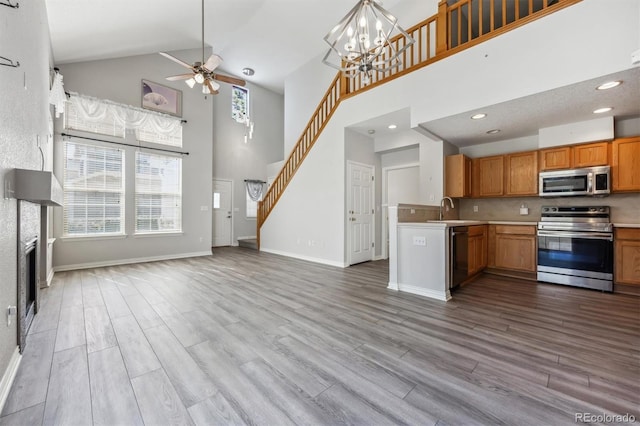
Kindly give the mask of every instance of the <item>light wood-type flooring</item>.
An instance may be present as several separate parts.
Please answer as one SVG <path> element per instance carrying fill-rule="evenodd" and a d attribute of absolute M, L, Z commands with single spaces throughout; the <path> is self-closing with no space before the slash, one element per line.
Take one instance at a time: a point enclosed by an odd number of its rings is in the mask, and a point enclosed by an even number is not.
<path fill-rule="evenodd" d="M 387 262 L 370 262 L 343 269 L 320 265 L 240 248 L 215 249 L 213 256 L 58 273 L 51 287 L 43 291 L 41 309 L 33 323 L 17 377 L 0 418 L 0 424 L 134 425 L 213 425 L 236 424 L 277 425 L 303 424 L 418 425 L 573 425 L 578 412 L 597 415 L 630 414 L 640 420 L 640 298 L 568 287 L 533 283 L 485 275 L 456 292 L 448 303 L 387 290 Z"/>

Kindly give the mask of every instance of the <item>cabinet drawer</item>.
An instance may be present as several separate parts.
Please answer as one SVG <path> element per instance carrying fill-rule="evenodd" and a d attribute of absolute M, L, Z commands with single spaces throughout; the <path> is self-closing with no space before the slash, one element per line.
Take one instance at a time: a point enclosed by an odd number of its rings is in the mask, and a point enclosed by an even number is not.
<path fill-rule="evenodd" d="M 529 235 L 536 235 L 536 230 L 535 226 L 525 225 L 496 225 L 496 234 L 506 234 Z"/>
<path fill-rule="evenodd" d="M 615 239 L 634 240 L 640 240 L 640 228 L 615 228 Z"/>
<path fill-rule="evenodd" d="M 469 237 L 481 235 L 484 235 L 486 231 L 486 226 L 484 225 L 477 225 L 473 226 L 468 227 L 468 233 Z"/>

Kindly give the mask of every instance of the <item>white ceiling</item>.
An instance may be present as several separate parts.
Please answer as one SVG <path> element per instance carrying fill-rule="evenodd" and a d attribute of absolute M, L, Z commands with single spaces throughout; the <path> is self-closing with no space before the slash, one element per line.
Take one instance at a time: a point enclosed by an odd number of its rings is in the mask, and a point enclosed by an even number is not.
<path fill-rule="evenodd" d="M 634 117 L 640 117 L 640 68 L 635 68 L 613 74 L 502 103 L 427 122 L 419 123 L 419 126 L 441 139 L 461 147 L 537 135 L 539 129 L 553 126 L 584 121 L 606 116 L 612 116 L 616 119 Z M 348 127 L 360 133 L 374 138 L 410 129 L 410 114 L 408 108 L 382 116 L 373 118 Z M 595 88 L 606 81 L 621 80 L 624 84 L 608 90 L 600 91 Z M 601 107 L 613 107 L 612 111 L 602 114 L 594 114 L 593 110 Z M 469 117 L 477 113 L 487 113 L 486 119 L 473 120 Z M 500 129 L 498 134 L 486 134 L 491 129 Z M 389 124 L 396 124 L 397 128 L 393 130 L 387 128 Z"/>
<path fill-rule="evenodd" d="M 284 77 L 327 49 L 322 37 L 356 4 L 355 0 L 205 0 L 205 44 L 223 57 L 222 71 L 245 79 L 279 93 L 284 93 Z M 201 0 L 46 0 L 55 63 L 59 64 L 199 48 L 201 44 Z M 533 135 L 541 128 L 596 118 L 591 110 L 601 106 L 613 106 L 614 110 L 606 114 L 617 117 L 640 116 L 640 68 L 634 68 L 626 72 L 607 77 L 625 80 L 623 86 L 607 91 L 595 91 L 595 86 L 608 78 L 594 80 L 500 104 L 488 106 L 481 111 L 489 115 L 484 120 L 469 120 L 470 115 L 480 111 L 473 111 L 420 124 L 426 130 L 460 147 Z M 376 130 L 375 137 L 408 129 L 410 125 L 408 109 L 383 117 L 377 117 L 350 127 L 367 135 L 369 130 Z M 427 16 L 438 0 L 384 0 L 384 7 L 397 14 L 399 21 L 405 28 L 414 24 L 416 14 Z M 243 67 L 255 68 L 253 77 L 241 76 Z M 502 131 L 495 135 L 487 135 L 485 131 L 496 128 Z M 386 128 L 392 121 L 399 126 L 393 131 Z M 201 58 L 179 58 L 191 63 Z M 183 71 L 176 64 L 176 74 Z M 326 66 L 318 60 L 318 67 Z"/>
<path fill-rule="evenodd" d="M 323 38 L 332 28 L 355 4 L 354 0 L 205 0 L 205 44 L 225 59 L 220 69 L 238 77 L 243 67 L 255 68 L 255 76 L 246 79 L 278 93 L 284 93 L 284 77 L 328 48 Z M 55 64 L 131 56 L 166 51 L 201 48 L 201 0 L 46 0 Z M 395 5 L 413 0 L 385 0 L 384 7 L 391 8 Z M 201 58 L 180 58 L 191 63 Z M 178 66 L 176 73 L 183 71 Z"/>

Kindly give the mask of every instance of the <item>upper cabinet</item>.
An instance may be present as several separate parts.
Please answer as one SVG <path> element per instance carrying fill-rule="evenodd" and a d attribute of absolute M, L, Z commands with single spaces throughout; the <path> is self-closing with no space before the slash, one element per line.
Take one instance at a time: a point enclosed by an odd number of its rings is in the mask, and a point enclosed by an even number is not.
<path fill-rule="evenodd" d="M 492 197 L 504 195 L 504 156 L 499 156 L 485 157 L 478 159 L 477 166 L 479 169 L 479 197 Z"/>
<path fill-rule="evenodd" d="M 539 150 L 470 159 L 461 154 L 445 157 L 445 195 L 458 198 L 467 197 L 538 196 L 538 172 L 543 171 L 611 165 L 613 192 L 640 192 L 640 136 L 629 138 L 617 139 L 612 142 L 601 142 L 543 149 Z"/>
<path fill-rule="evenodd" d="M 445 195 L 454 198 L 471 197 L 472 185 L 472 166 L 471 159 L 461 154 L 449 156 L 445 157 Z"/>
<path fill-rule="evenodd" d="M 609 154 L 611 145 L 607 142 L 600 142 L 598 143 L 584 144 L 571 147 L 572 155 L 572 168 L 579 168 L 595 166 L 603 166 L 609 164 Z"/>
<path fill-rule="evenodd" d="M 609 164 L 611 145 L 607 142 L 599 142 L 595 143 L 583 144 L 572 146 L 556 147 L 539 150 L 540 171 L 545 171 L 600 166 Z"/>
<path fill-rule="evenodd" d="M 529 151 L 505 155 L 506 184 L 505 185 L 506 190 L 504 194 L 512 196 L 521 196 L 538 195 L 538 151 Z"/>
<path fill-rule="evenodd" d="M 560 147 L 558 148 L 551 148 L 540 150 L 539 152 L 540 170 L 545 171 L 565 169 L 571 168 L 571 147 Z"/>
<path fill-rule="evenodd" d="M 640 191 L 640 137 L 627 138 L 614 140 L 612 144 L 612 173 L 613 191 Z"/>

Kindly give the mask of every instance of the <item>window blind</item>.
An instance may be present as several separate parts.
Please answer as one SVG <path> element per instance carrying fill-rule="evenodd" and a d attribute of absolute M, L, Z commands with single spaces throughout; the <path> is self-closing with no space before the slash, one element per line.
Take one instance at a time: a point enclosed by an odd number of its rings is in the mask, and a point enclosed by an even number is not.
<path fill-rule="evenodd" d="M 136 221 L 135 229 L 136 233 L 147 233 L 180 232 L 182 228 L 182 218 L 181 203 L 182 199 L 181 186 L 181 174 L 182 158 L 142 152 L 136 152 L 135 198 L 136 208 Z"/>
<path fill-rule="evenodd" d="M 64 147 L 64 197 L 63 220 L 63 235 L 69 236 L 116 235 L 124 233 L 124 151 L 117 149 L 83 144 L 70 141 L 66 141 Z"/>

